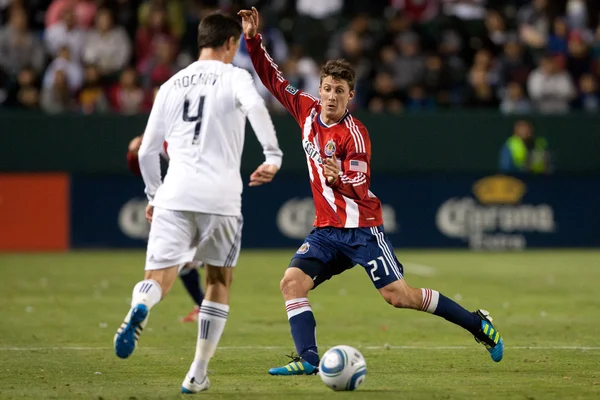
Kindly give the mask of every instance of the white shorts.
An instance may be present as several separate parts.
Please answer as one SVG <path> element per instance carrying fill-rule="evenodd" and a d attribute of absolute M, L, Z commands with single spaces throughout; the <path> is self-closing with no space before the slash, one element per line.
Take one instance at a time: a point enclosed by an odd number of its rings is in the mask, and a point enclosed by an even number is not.
<path fill-rule="evenodd" d="M 145 270 L 156 270 L 176 266 L 181 269 L 185 263 L 196 261 L 219 267 L 232 267 L 236 265 L 240 250 L 243 220 L 241 216 L 226 216 L 193 212 L 169 210 L 155 207 L 149 234 Z"/>

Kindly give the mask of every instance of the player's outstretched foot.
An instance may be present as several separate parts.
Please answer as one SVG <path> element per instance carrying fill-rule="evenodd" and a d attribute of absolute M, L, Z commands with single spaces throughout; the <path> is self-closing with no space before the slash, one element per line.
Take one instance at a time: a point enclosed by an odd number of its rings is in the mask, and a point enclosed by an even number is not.
<path fill-rule="evenodd" d="M 492 326 L 492 317 L 490 316 L 488 311 L 480 309 L 474 312 L 474 313 L 481 318 L 481 327 L 479 332 L 475 336 L 476 341 L 484 345 L 490 354 L 493 361 L 498 362 L 502 360 L 504 351 L 503 339 L 498 331 Z"/>
<path fill-rule="evenodd" d="M 183 322 L 197 322 L 198 320 L 198 315 L 200 308 L 198 305 L 194 306 L 193 310 L 189 312 L 186 316 L 181 318 L 180 321 Z"/>
<path fill-rule="evenodd" d="M 114 347 L 116 355 L 121 358 L 128 358 L 134 351 L 140 336 L 147 322 L 149 311 L 146 305 L 142 304 L 138 304 L 131 309 L 126 316 L 125 319 L 119 328 L 114 338 Z"/>
<path fill-rule="evenodd" d="M 186 375 L 181 388 L 181 393 L 186 394 L 192 394 L 207 390 L 210 386 L 210 382 L 207 376 L 200 382 L 197 382 L 194 377 L 190 377 Z"/>
<path fill-rule="evenodd" d="M 271 375 L 312 375 L 318 373 L 318 367 L 312 365 L 301 358 L 293 355 L 288 356 L 293 360 L 285 366 L 279 367 L 269 369 L 268 373 Z"/>

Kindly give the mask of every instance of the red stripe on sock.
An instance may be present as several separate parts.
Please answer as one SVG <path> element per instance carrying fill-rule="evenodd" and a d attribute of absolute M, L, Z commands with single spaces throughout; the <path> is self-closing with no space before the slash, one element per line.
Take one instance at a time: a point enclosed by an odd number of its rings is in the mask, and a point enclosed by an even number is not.
<path fill-rule="evenodd" d="M 310 303 L 306 301 L 301 302 L 292 304 L 286 306 L 286 311 L 289 311 L 287 312 L 303 307 L 309 307 L 310 309 Z"/>
<path fill-rule="evenodd" d="M 427 311 L 432 299 L 432 293 L 431 289 L 426 288 L 425 291 L 425 295 L 422 300 L 421 310 L 423 311 Z"/>

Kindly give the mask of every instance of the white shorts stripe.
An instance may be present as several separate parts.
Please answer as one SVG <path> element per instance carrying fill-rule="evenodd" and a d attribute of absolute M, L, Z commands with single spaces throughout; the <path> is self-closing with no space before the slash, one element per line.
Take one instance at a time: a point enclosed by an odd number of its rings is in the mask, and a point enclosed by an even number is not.
<path fill-rule="evenodd" d="M 383 232 L 379 232 L 376 227 L 372 227 L 371 230 L 372 234 L 375 236 L 379 246 L 383 253 L 386 260 L 387 260 L 388 264 L 398 279 L 402 279 L 402 274 L 401 274 L 393 256 L 390 251 L 389 247 L 385 241 L 385 238 Z"/>

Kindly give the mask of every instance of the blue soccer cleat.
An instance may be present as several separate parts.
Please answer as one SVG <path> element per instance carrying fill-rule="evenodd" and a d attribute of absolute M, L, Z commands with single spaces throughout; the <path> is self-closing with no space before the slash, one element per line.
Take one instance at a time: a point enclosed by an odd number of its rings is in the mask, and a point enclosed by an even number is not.
<path fill-rule="evenodd" d="M 311 364 L 305 361 L 298 356 L 294 356 L 292 352 L 292 355 L 287 356 L 293 360 L 285 366 L 279 367 L 269 369 L 268 373 L 271 375 L 279 375 L 283 376 L 298 375 L 312 375 L 318 373 L 318 367 Z"/>
<path fill-rule="evenodd" d="M 487 310 L 478 310 L 474 313 L 481 318 L 481 329 L 475 336 L 476 341 L 484 345 L 490 354 L 492 361 L 499 362 L 503 359 L 504 349 L 503 340 L 499 332 L 492 326 L 492 318 Z"/>
<path fill-rule="evenodd" d="M 142 304 L 138 304 L 129 311 L 125 319 L 119 328 L 114 338 L 114 347 L 116 355 L 121 358 L 128 358 L 134 351 L 140 336 L 147 322 L 149 311 L 146 305 Z"/>

